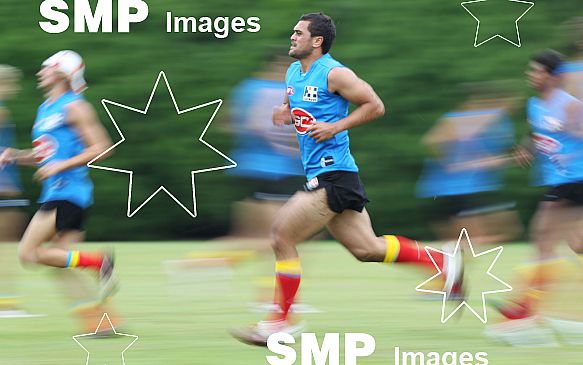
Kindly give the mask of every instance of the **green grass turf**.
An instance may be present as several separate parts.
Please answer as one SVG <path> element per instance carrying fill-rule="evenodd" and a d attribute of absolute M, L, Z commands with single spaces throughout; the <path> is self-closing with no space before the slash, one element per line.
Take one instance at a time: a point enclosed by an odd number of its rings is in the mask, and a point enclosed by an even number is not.
<path fill-rule="evenodd" d="M 227 332 L 228 328 L 247 324 L 263 316 L 247 312 L 247 304 L 257 299 L 257 288 L 253 282 L 257 272 L 271 272 L 272 262 L 244 262 L 234 268 L 231 279 L 225 270 L 191 270 L 169 275 L 161 261 L 182 258 L 189 252 L 213 250 L 217 243 L 194 243 L 156 242 L 155 243 L 115 244 L 122 287 L 114 302 L 127 321 L 119 331 L 139 335 L 139 340 L 125 354 L 125 365 L 171 364 L 240 365 L 268 364 L 264 356 L 271 354 L 267 349 L 246 346 L 232 339 Z M 303 301 L 320 309 L 323 313 L 305 315 L 310 330 L 320 335 L 327 332 L 366 332 L 376 338 L 376 350 L 373 356 L 359 360 L 357 364 L 394 364 L 393 354 L 395 345 L 405 351 L 452 351 L 487 352 L 489 364 L 580 364 L 582 349 L 574 347 L 523 349 L 504 346 L 489 342 L 482 333 L 485 326 L 467 311 L 461 318 L 444 324 L 440 323 L 441 302 L 422 301 L 413 289 L 428 276 L 410 267 L 388 267 L 376 264 L 363 264 L 356 261 L 336 243 L 311 243 L 301 246 L 304 270 L 301 297 Z M 67 306 L 48 269 L 25 271 L 20 269 L 16 273 L 18 288 L 24 296 L 26 308 L 34 313 L 45 313 L 46 317 L 25 319 L 0 319 L 0 365 L 42 364 L 76 365 L 85 364 L 86 354 L 70 337 L 82 332 L 68 313 Z M 89 364 L 106 365 L 122 364 L 118 355 L 125 340 L 92 340 L 86 344 L 94 349 Z M 503 280 L 512 281 L 514 266 L 527 258 L 531 252 L 527 245 L 507 246 L 494 270 Z M 483 274 L 489 262 L 484 261 L 469 267 L 468 276 L 473 294 L 486 287 L 492 289 L 498 287 Z M 15 246 L 0 247 L 4 261 L 15 259 Z M 498 317 L 489 309 L 489 321 L 494 322 Z M 87 249 L 98 249 L 104 245 L 86 244 Z M 473 295 L 470 302 L 479 303 Z"/>

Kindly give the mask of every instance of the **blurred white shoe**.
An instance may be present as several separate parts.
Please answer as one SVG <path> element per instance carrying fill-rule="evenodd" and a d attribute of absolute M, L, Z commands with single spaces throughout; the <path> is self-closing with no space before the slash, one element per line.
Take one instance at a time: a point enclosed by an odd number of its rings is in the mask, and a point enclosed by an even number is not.
<path fill-rule="evenodd" d="M 560 341 L 566 344 L 573 345 L 583 345 L 583 322 L 545 317 L 544 320 L 548 326 L 554 330 L 558 337 Z"/>
<path fill-rule="evenodd" d="M 274 321 L 260 321 L 254 326 L 242 329 L 231 331 L 232 336 L 244 343 L 259 346 L 267 346 L 267 340 L 272 334 L 279 333 L 286 333 L 296 337 L 300 335 L 305 329 L 305 322 L 301 322 L 296 324 L 291 324 L 285 320 L 276 320 Z"/>
<path fill-rule="evenodd" d="M 512 346 L 519 347 L 555 347 L 559 345 L 553 330 L 545 326 L 543 321 L 536 317 L 531 317 L 524 319 L 509 320 L 495 325 L 488 326 L 483 333 L 490 339 Z"/>
<path fill-rule="evenodd" d="M 31 314 L 24 310 L 0 310 L 0 319 L 5 318 L 24 318 L 39 317 L 46 316 L 43 314 Z"/>

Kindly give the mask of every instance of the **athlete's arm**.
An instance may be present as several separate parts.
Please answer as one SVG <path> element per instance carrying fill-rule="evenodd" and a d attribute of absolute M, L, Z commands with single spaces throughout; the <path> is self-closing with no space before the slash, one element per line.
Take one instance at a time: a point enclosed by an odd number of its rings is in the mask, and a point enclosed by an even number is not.
<path fill-rule="evenodd" d="M 370 85 L 358 77 L 354 72 L 347 68 L 342 67 L 340 68 L 333 68 L 328 75 L 328 88 L 329 92 L 339 94 L 350 102 L 358 106 L 355 110 L 346 117 L 333 123 L 317 122 L 310 127 L 310 136 L 318 142 L 321 142 L 331 138 L 336 134 L 345 130 L 360 126 L 382 116 L 385 112 L 385 108 L 383 103 Z"/>
<path fill-rule="evenodd" d="M 33 154 L 32 150 L 30 149 L 21 150 L 13 148 L 6 148 L 0 155 L 0 169 L 3 169 L 6 165 L 13 164 L 24 165 L 31 166 L 36 165 Z"/>
<path fill-rule="evenodd" d="M 111 146 L 111 141 L 106 130 L 101 124 L 94 109 L 91 104 L 86 101 L 80 100 L 70 104 L 67 109 L 68 115 L 67 123 L 73 126 L 79 135 L 85 145 L 85 149 L 79 154 L 66 160 L 61 161 L 41 167 L 35 174 L 35 178 L 39 180 L 43 180 L 62 171 L 87 164 L 101 154 Z"/>
<path fill-rule="evenodd" d="M 273 107 L 272 117 L 272 121 L 274 125 L 288 125 L 292 124 L 292 120 L 290 107 L 289 100 L 287 93 L 284 96 L 284 100 L 282 105 Z"/>
<path fill-rule="evenodd" d="M 566 129 L 571 133 L 583 139 L 583 102 L 577 101 L 572 102 L 568 104 L 566 110 L 567 114 Z"/>

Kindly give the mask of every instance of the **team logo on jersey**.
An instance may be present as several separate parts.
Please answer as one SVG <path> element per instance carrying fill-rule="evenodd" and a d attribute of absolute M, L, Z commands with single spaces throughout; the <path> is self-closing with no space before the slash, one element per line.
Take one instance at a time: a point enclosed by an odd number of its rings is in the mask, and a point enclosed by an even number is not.
<path fill-rule="evenodd" d="M 40 165 L 48 160 L 55 155 L 58 148 L 58 143 L 52 136 L 48 135 L 43 135 L 33 141 L 33 155 L 36 163 Z"/>
<path fill-rule="evenodd" d="M 287 95 L 289 96 L 294 95 L 295 91 L 293 87 L 294 86 L 288 86 L 287 89 Z"/>
<path fill-rule="evenodd" d="M 41 119 L 36 123 L 35 127 L 39 129 L 39 131 L 48 131 L 54 129 L 62 124 L 64 120 L 64 115 L 61 113 L 55 113 L 45 118 Z"/>
<path fill-rule="evenodd" d="M 303 135 L 307 133 L 309 127 L 317 121 L 310 113 L 305 110 L 301 108 L 294 108 L 291 110 L 292 116 L 293 114 L 294 125 L 297 133 Z"/>
<path fill-rule="evenodd" d="M 562 148 L 562 144 L 557 140 L 539 133 L 533 133 L 533 141 L 535 148 L 543 154 L 547 155 L 551 155 L 558 152 Z"/>
<path fill-rule="evenodd" d="M 318 87 L 312 86 L 305 86 L 304 91 L 303 97 L 303 101 L 313 102 L 317 102 L 318 100 Z"/>

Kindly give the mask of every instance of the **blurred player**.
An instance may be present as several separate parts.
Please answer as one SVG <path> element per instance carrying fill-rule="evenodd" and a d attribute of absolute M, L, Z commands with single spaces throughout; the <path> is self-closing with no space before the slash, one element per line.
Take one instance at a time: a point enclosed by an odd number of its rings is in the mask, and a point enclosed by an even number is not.
<path fill-rule="evenodd" d="M 269 244 L 270 228 L 278 211 L 304 181 L 303 168 L 299 159 L 299 151 L 294 129 L 282 128 L 273 124 L 271 120 L 271 111 L 273 106 L 281 102 L 281 97 L 286 91 L 285 73 L 290 63 L 289 57 L 278 55 L 271 57 L 261 71 L 241 82 L 232 93 L 232 126 L 235 136 L 235 148 L 231 155 L 238 164 L 237 168 L 228 172 L 238 177 L 238 184 L 249 192 L 248 196 L 243 200 L 235 203 L 233 209 L 233 225 L 231 234 L 239 241 L 246 238 L 245 249 L 253 251 L 259 255 L 252 255 L 262 262 L 272 262 L 272 252 Z M 274 282 L 271 268 L 269 276 L 261 276 L 256 279 L 260 289 L 259 298 L 260 302 L 253 306 L 254 311 L 279 311 L 279 306 L 274 304 L 273 299 Z M 297 302 L 292 311 L 298 313 L 299 304 Z"/>
<path fill-rule="evenodd" d="M 171 261 L 170 269 L 179 273 L 189 270 L 206 270 L 229 269 L 230 266 L 253 259 L 257 260 L 262 268 L 261 274 L 256 281 L 260 289 L 259 302 L 251 305 L 253 311 L 272 311 L 279 310 L 279 306 L 274 304 L 273 297 L 274 284 L 272 262 L 272 252 L 269 243 L 269 229 L 277 212 L 304 181 L 303 168 L 299 159 L 299 151 L 294 129 L 290 128 L 281 128 L 273 124 L 271 118 L 272 106 L 280 103 L 282 95 L 286 91 L 285 73 L 290 63 L 290 57 L 272 54 L 260 71 L 240 82 L 232 92 L 230 130 L 234 136 L 234 149 L 230 155 L 238 163 L 238 167 L 227 171 L 236 178 L 235 183 L 240 190 L 245 191 L 245 198 L 233 204 L 231 230 L 228 237 L 221 237 L 210 252 L 191 252 L 186 260 Z M 300 307 L 296 304 L 293 309 L 294 313 L 309 308 L 305 304 Z M 206 280 L 204 275 L 200 275 L 201 280 Z"/>
<path fill-rule="evenodd" d="M 19 259 L 24 264 L 37 264 L 59 268 L 76 268 L 93 270 L 99 278 L 101 286 L 101 299 L 107 299 L 115 290 L 116 284 L 113 273 L 113 261 L 110 255 L 102 253 L 88 253 L 71 249 L 72 244 L 82 242 L 84 235 L 83 228 L 88 209 L 92 202 L 93 186 L 89 177 L 87 163 L 106 150 L 110 143 L 106 130 L 101 125 L 93 108 L 83 97 L 81 93 L 86 89 L 83 60 L 77 53 L 70 51 L 60 51 L 43 62 L 41 70 L 37 73 L 38 87 L 44 91 L 46 100 L 39 108 L 36 120 L 32 129 L 33 149 L 29 150 L 6 149 L 0 156 L 0 169 L 12 164 L 25 165 L 37 165 L 37 170 L 33 178 L 42 183 L 41 206 L 30 222 L 21 240 L 19 248 Z M 48 240 L 52 243 L 48 247 L 44 245 Z"/>
<path fill-rule="evenodd" d="M 583 254 L 580 222 L 583 206 L 583 103 L 563 90 L 559 71 L 563 60 L 562 56 L 556 52 L 549 50 L 532 57 L 527 74 L 530 85 L 538 92 L 538 96 L 530 98 L 527 105 L 527 114 L 532 136 L 532 149 L 521 147 L 517 150 L 517 158 L 524 164 L 529 164 L 533 157 L 530 150 L 534 150 L 534 161 L 537 168 L 538 183 L 549 188 L 539 205 L 531 224 L 531 238 L 537 249 L 537 257 L 526 283 L 526 289 L 510 302 L 496 305 L 500 313 L 509 319 L 526 319 L 536 314 L 539 303 L 551 284 L 556 282 L 563 262 L 557 259 L 556 248 L 564 239 L 577 254 Z"/>
<path fill-rule="evenodd" d="M 235 134 L 236 149 L 231 154 L 238 164 L 237 168 L 230 170 L 230 174 L 237 176 L 242 187 L 248 187 L 251 192 L 250 197 L 237 205 L 232 234 L 238 237 L 259 238 L 269 238 L 269 228 L 275 214 L 303 181 L 303 169 L 299 157 L 298 146 L 292 129 L 280 128 L 271 122 L 271 107 L 280 102 L 286 87 L 284 76 L 290 62 L 282 56 L 278 56 L 256 75 L 241 82 L 232 93 L 232 128 Z"/>
<path fill-rule="evenodd" d="M 583 17 L 577 17 L 569 21 L 564 32 L 569 39 L 569 42 L 574 49 L 572 59 L 564 62 L 560 67 L 560 71 L 565 90 L 580 100 L 583 100 Z"/>
<path fill-rule="evenodd" d="M 11 246 L 3 245 L 2 242 L 16 242 L 22 234 L 24 227 L 24 215 L 16 208 L 27 204 L 26 200 L 20 199 L 21 185 L 17 169 L 13 166 L 0 171 L 0 318 L 30 316 L 21 307 L 21 297 L 14 292 L 14 272 L 16 268 L 11 259 Z M 14 145 L 15 133 L 14 127 L 10 122 L 10 112 L 3 103 L 7 100 L 15 96 L 20 87 L 21 71 L 11 66 L 0 64 L 0 154 L 6 148 Z"/>
<path fill-rule="evenodd" d="M 296 246 L 324 228 L 359 260 L 364 262 L 407 263 L 433 267 L 431 259 L 417 242 L 403 237 L 393 235 L 377 237 L 372 229 L 370 219 L 365 208 L 368 199 L 349 148 L 348 129 L 360 126 L 384 115 L 384 105 L 371 87 L 352 72 L 330 56 L 329 52 L 336 34 L 335 26 L 331 18 L 321 13 L 312 13 L 302 16 L 292 32 L 289 55 L 298 60 L 289 67 L 286 76 L 287 90 L 283 104 L 273 110 L 273 122 L 278 125 L 294 125 L 300 148 L 301 158 L 308 181 L 303 192 L 297 192 L 278 213 L 272 228 L 272 244 L 276 257 L 276 274 L 279 287 L 281 312 L 251 328 L 233 332 L 234 336 L 244 342 L 257 345 L 266 345 L 267 338 L 275 332 L 299 333 L 302 329 L 301 324 L 292 324 L 288 317 L 290 307 L 294 302 L 299 287 L 302 271 Z M 446 274 L 446 290 L 449 296 L 461 288 L 462 268 L 461 254 L 450 260 L 442 255 L 435 255 L 434 259 Z M 350 102 L 358 107 L 349 115 L 348 109 Z"/>
<path fill-rule="evenodd" d="M 417 186 L 418 196 L 435 200 L 440 209 L 429 209 L 438 212 L 437 221 L 433 223 L 433 227 L 440 239 L 447 241 L 456 240 L 462 228 L 466 228 L 472 235 L 472 241 L 479 243 L 495 243 L 510 240 L 516 237 L 521 231 L 516 214 L 511 209 L 514 203 L 500 203 L 496 193 L 502 186 L 502 169 L 512 161 L 504 156 L 507 150 L 513 145 L 513 127 L 507 111 L 514 105 L 514 98 L 503 94 L 492 88 L 501 88 L 498 83 L 472 86 L 480 89 L 479 94 L 471 98 L 456 111 L 446 113 L 424 137 L 423 142 L 431 153 L 431 157 L 427 159 Z"/>

